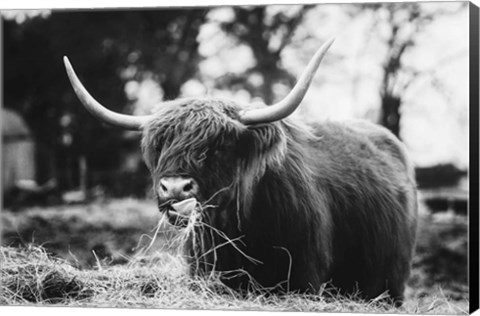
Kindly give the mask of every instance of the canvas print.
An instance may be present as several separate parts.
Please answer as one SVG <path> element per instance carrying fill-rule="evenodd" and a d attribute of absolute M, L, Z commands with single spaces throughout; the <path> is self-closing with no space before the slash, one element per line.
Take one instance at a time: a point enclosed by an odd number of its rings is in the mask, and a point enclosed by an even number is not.
<path fill-rule="evenodd" d="M 469 199 L 469 14 L 473 7 L 467 2 L 317 4 L 69 10 L 2 10 L 3 30 L 2 182 L 1 243 L 1 305 L 327 312 L 457 314 L 469 313 L 468 247 Z"/>

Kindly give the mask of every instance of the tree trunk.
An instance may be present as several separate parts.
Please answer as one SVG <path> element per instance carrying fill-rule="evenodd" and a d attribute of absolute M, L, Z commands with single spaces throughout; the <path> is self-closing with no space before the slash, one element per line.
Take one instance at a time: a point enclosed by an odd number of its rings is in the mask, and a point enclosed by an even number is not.
<path fill-rule="evenodd" d="M 399 111 L 401 103 L 401 98 L 387 94 L 382 96 L 381 105 L 381 111 L 380 124 L 384 126 L 389 129 L 392 133 L 400 139 L 399 130 L 400 132 L 400 111 Z"/>

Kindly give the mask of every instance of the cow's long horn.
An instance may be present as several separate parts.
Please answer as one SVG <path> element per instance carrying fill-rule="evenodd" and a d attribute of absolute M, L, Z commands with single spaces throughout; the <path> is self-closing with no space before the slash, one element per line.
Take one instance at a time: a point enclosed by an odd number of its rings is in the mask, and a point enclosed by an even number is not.
<path fill-rule="evenodd" d="M 334 41 L 334 37 L 322 45 L 312 58 L 297 83 L 288 95 L 281 101 L 273 105 L 258 109 L 250 110 L 240 113 L 240 121 L 247 125 L 248 125 L 272 122 L 280 120 L 288 116 L 295 111 L 300 104 L 307 91 L 314 76 L 325 54 Z"/>
<path fill-rule="evenodd" d="M 73 69 L 67 57 L 64 55 L 64 62 L 69 79 L 77 96 L 86 108 L 92 115 L 101 120 L 112 125 L 132 130 L 141 130 L 144 124 L 151 119 L 151 116 L 135 116 L 116 113 L 107 109 L 92 97 L 80 81 Z"/>

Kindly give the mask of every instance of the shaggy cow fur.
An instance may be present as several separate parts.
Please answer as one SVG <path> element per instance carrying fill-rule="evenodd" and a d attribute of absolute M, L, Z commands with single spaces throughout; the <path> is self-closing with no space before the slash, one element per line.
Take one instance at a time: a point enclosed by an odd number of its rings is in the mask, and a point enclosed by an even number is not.
<path fill-rule="evenodd" d="M 415 236 L 417 205 L 413 168 L 402 144 L 386 129 L 363 121 L 353 121 L 340 123 L 327 121 L 308 125 L 290 118 L 274 123 L 246 126 L 239 121 L 239 112 L 246 109 L 233 101 L 213 99 L 184 99 L 166 103 L 143 129 L 142 149 L 156 188 L 159 178 L 170 176 L 186 176 L 195 179 L 200 189 L 196 197 L 202 205 L 202 225 L 188 242 L 186 254 L 191 263 L 193 273 L 205 274 L 214 271 L 222 272 L 225 284 L 240 290 L 250 290 L 253 284 L 284 291 L 316 292 L 327 281 L 345 293 L 359 291 L 364 298 L 373 298 L 387 291 L 396 302 L 401 302 L 409 271 Z"/>

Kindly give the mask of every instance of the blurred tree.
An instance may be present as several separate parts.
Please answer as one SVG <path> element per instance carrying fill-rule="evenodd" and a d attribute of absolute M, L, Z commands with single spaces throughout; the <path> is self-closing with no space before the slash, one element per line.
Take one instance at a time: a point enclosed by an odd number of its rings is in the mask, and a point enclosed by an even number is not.
<path fill-rule="evenodd" d="M 88 168 L 90 176 L 95 175 L 92 184 L 115 184 L 107 175 L 118 170 L 125 144 L 122 132 L 114 128 L 105 128 L 81 107 L 65 74 L 62 59 L 64 55 L 68 56 L 80 77 L 94 97 L 113 110 L 126 113 L 128 102 L 123 86 L 127 80 L 140 80 L 148 70 L 158 81 L 168 99 L 177 97 L 183 82 L 195 73 L 197 62 L 197 46 L 196 37 L 207 10 L 166 10 L 105 11 L 54 11 L 48 16 L 40 16 L 29 19 L 9 19 L 4 21 L 4 106 L 13 108 L 22 114 L 30 126 L 42 152 L 39 163 L 50 165 L 51 169 L 43 177 L 57 176 L 62 189 L 78 188 L 80 171 Z"/>
<path fill-rule="evenodd" d="M 402 96 L 410 85 L 419 78 L 426 75 L 432 76 L 433 72 L 420 72 L 405 66 L 404 62 L 404 58 L 409 49 L 416 45 L 418 36 L 429 24 L 441 15 L 456 13 L 464 7 L 466 3 L 455 8 L 449 6 L 444 8 L 436 8 L 433 10 L 429 10 L 421 3 L 376 3 L 352 7 L 354 11 L 359 9 L 364 12 L 372 9 L 375 13 L 375 19 L 373 19 L 372 31 L 380 33 L 380 37 L 384 40 L 387 47 L 386 55 L 383 64 L 383 77 L 380 88 L 381 106 L 379 123 L 391 130 L 398 137 L 400 137 L 400 124 L 401 116 Z"/>
<path fill-rule="evenodd" d="M 273 90 L 273 85 L 278 82 L 284 83 L 288 86 L 293 86 L 295 82 L 295 77 L 282 67 L 280 63 L 282 50 L 289 44 L 294 33 L 297 27 L 302 21 L 304 14 L 313 6 L 292 6 L 284 7 L 285 10 L 277 10 L 274 12 L 269 12 L 269 6 L 257 7 L 233 7 L 234 17 L 231 21 L 221 23 L 220 26 L 226 33 L 232 36 L 240 43 L 245 44 L 251 48 L 256 62 L 254 66 L 239 74 L 229 74 L 225 77 L 219 78 L 218 83 L 227 87 L 237 84 L 241 85 L 254 97 L 256 96 L 261 97 L 266 104 L 270 104 L 274 102 L 275 96 Z M 253 74 L 257 74 L 261 75 L 263 79 L 260 88 L 252 84 L 248 79 Z"/>

